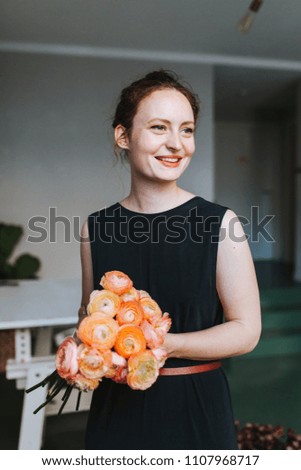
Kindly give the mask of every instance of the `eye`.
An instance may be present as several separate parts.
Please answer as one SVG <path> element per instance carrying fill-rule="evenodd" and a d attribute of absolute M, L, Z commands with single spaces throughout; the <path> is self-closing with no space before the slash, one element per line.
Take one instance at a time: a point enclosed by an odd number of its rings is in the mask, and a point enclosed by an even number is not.
<path fill-rule="evenodd" d="M 164 125 L 154 125 L 150 127 L 152 128 L 150 129 L 154 129 L 160 131 L 164 131 L 166 130 L 166 126 Z"/>
<path fill-rule="evenodd" d="M 189 127 L 188 128 L 184 128 L 183 130 L 185 134 L 192 134 L 194 133 L 194 129 Z"/>

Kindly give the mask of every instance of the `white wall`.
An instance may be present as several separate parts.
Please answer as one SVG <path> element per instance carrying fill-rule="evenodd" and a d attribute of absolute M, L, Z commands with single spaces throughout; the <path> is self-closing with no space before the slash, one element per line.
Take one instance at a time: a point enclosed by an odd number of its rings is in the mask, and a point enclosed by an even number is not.
<path fill-rule="evenodd" d="M 258 122 L 228 122 L 224 121 L 216 124 L 215 138 L 216 142 L 216 200 L 231 208 L 240 216 L 246 217 L 250 223 L 244 226 L 245 232 L 250 236 L 249 242 L 254 260 L 280 259 L 284 257 L 282 232 L 283 224 L 283 205 L 282 200 L 284 191 L 282 178 L 283 140 L 283 131 L 280 123 Z M 258 220 L 261 221 L 265 215 L 276 215 L 265 227 L 275 242 L 265 240 L 261 235 L 256 239 L 255 231 L 250 228 L 257 218 L 256 212 L 252 212 L 252 207 L 258 207 Z"/>
<path fill-rule="evenodd" d="M 1 121 L 0 192 L 1 210 L 0 221 L 22 225 L 25 229 L 24 237 L 12 256 L 11 262 L 20 254 L 28 252 L 39 257 L 43 263 L 39 274 L 40 278 L 77 278 L 81 275 L 80 268 L 79 243 L 73 239 L 75 217 L 80 228 L 87 215 L 124 197 L 129 189 L 129 170 L 119 165 L 115 166 L 112 145 L 111 119 L 120 90 L 132 80 L 153 69 L 163 67 L 174 70 L 190 83 L 202 99 L 202 116 L 196 140 L 197 152 L 181 181 L 183 187 L 210 200 L 214 199 L 213 118 L 213 79 L 211 66 L 140 61 L 127 61 L 34 54 L 0 53 L 1 77 Z M 46 217 L 46 224 L 37 224 L 49 230 L 49 207 L 56 208 L 56 216 L 64 216 L 71 221 L 71 243 L 65 243 L 65 229 L 62 223 L 56 223 L 56 242 L 51 243 L 48 238 L 42 243 L 25 242 L 28 235 L 35 235 L 27 228 L 28 221 L 34 216 Z"/>

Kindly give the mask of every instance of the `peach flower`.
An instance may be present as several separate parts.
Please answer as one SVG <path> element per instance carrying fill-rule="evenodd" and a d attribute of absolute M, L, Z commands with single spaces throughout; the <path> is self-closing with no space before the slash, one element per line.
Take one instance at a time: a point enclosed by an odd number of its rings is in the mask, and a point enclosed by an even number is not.
<path fill-rule="evenodd" d="M 112 351 L 110 350 L 105 351 L 102 353 L 96 349 L 88 346 L 82 343 L 78 348 L 78 358 L 79 370 L 84 377 L 91 379 L 99 379 L 103 377 L 108 371 L 112 365 Z"/>
<path fill-rule="evenodd" d="M 110 271 L 105 273 L 102 277 L 100 281 L 100 285 L 105 289 L 107 289 L 119 295 L 121 295 L 128 291 L 133 287 L 133 283 L 129 276 L 124 273 L 120 271 Z"/>
<path fill-rule="evenodd" d="M 149 297 L 143 297 L 140 299 L 140 303 L 143 309 L 144 313 L 144 318 L 150 322 L 150 323 L 154 323 L 162 316 L 162 312 L 159 306 L 155 300 Z"/>
<path fill-rule="evenodd" d="M 112 348 L 115 342 L 118 330 L 118 324 L 115 320 L 108 316 L 104 314 L 98 313 L 94 313 L 94 314 L 83 319 L 80 324 L 78 328 L 77 336 L 86 344 L 100 351 L 104 351 L 108 349 Z"/>
<path fill-rule="evenodd" d="M 120 296 L 120 297 L 124 303 L 125 302 L 129 301 L 134 300 L 138 301 L 140 297 L 139 295 L 139 291 L 138 291 L 133 287 L 127 292 L 126 292 Z"/>
<path fill-rule="evenodd" d="M 107 315 L 113 317 L 115 316 L 120 307 L 121 302 L 120 297 L 116 294 L 108 290 L 105 289 L 93 291 L 90 295 L 89 303 L 87 307 L 87 311 L 89 315 L 90 315 L 96 312 L 102 313 Z"/>
<path fill-rule="evenodd" d="M 145 390 L 149 388 L 156 380 L 159 374 L 158 362 L 152 351 L 148 350 L 135 354 L 130 357 L 128 361 L 128 369 L 127 382 L 130 387 L 135 390 Z"/>
<path fill-rule="evenodd" d="M 119 325 L 128 324 L 133 324 L 138 326 L 142 321 L 143 319 L 143 310 L 139 302 L 135 300 L 130 300 L 122 303 L 120 308 L 117 314 L 116 319 L 119 324 Z"/>
<path fill-rule="evenodd" d="M 143 290 L 138 290 L 139 296 L 140 299 L 145 298 L 151 298 L 150 294 L 147 291 Z"/>

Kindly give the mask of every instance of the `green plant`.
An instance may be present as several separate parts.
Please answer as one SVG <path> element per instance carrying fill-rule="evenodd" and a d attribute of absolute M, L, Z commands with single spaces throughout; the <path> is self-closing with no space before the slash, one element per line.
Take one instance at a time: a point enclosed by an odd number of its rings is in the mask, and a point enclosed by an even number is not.
<path fill-rule="evenodd" d="M 23 234 L 23 230 L 22 226 L 10 225 L 4 223 L 0 223 L 0 279 L 38 279 L 36 274 L 42 264 L 38 258 L 27 253 L 19 256 L 12 265 L 8 260 Z"/>

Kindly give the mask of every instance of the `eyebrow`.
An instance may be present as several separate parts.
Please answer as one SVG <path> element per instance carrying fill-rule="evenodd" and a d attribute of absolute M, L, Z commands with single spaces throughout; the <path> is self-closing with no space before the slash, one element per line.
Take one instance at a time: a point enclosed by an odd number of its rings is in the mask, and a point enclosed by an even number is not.
<path fill-rule="evenodd" d="M 158 121 L 158 120 L 168 124 L 172 123 L 169 120 L 160 118 L 154 118 L 148 121 L 148 123 L 151 123 L 153 121 Z M 192 121 L 185 121 L 180 124 L 182 125 L 186 125 L 191 124 L 195 125 L 196 124 Z"/>

